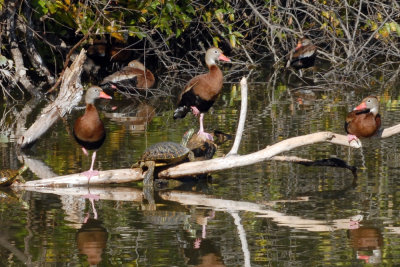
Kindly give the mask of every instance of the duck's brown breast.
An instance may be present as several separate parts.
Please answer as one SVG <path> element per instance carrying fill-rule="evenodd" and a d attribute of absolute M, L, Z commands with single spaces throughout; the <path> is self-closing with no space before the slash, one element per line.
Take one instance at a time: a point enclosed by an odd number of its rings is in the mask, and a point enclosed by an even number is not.
<path fill-rule="evenodd" d="M 346 120 L 345 129 L 348 134 L 352 134 L 358 137 L 370 137 L 376 134 L 379 129 L 381 125 L 381 119 L 379 113 L 375 116 L 371 113 L 361 113 L 355 110 L 351 112 L 347 115 Z"/>
<path fill-rule="evenodd" d="M 100 118 L 96 108 L 92 104 L 87 104 L 85 114 L 77 119 L 74 125 L 73 132 L 76 139 L 85 142 L 97 142 L 100 140 L 104 139 L 105 135 L 105 131 L 104 126 Z"/>
<path fill-rule="evenodd" d="M 221 71 L 216 65 L 210 66 L 210 72 L 208 73 L 197 76 L 190 80 L 186 88 L 192 85 L 191 90 L 193 90 L 193 93 L 205 101 L 213 101 L 219 94 L 222 88 L 223 82 L 223 76 Z"/>

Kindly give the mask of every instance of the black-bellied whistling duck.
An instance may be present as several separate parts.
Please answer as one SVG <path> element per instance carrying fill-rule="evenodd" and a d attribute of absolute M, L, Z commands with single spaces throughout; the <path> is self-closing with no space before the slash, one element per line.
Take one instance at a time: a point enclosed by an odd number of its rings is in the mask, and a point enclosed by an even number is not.
<path fill-rule="evenodd" d="M 150 70 L 146 69 L 144 65 L 140 62 L 136 60 L 131 60 L 129 64 L 120 70 L 104 78 L 100 84 L 103 88 L 103 86 L 111 85 L 111 87 L 115 89 L 121 87 L 129 89 L 129 87 L 133 87 L 141 89 L 147 89 L 153 86 L 155 82 L 154 76 Z"/>
<path fill-rule="evenodd" d="M 356 107 L 347 115 L 345 125 L 345 129 L 348 135 L 349 144 L 352 140 L 356 140 L 360 137 L 366 138 L 374 135 L 378 132 L 381 125 L 381 118 L 379 114 L 379 102 L 376 96 L 369 96 L 362 100 L 361 104 Z"/>
<path fill-rule="evenodd" d="M 289 57 L 286 68 L 287 67 L 291 66 L 292 67 L 299 70 L 303 68 L 307 68 L 312 66 L 314 65 L 317 52 L 317 47 L 308 39 L 304 37 L 300 39 L 299 40 L 295 49 L 289 54 Z"/>
<path fill-rule="evenodd" d="M 105 139 L 106 135 L 103 123 L 100 118 L 97 110 L 94 104 L 95 100 L 99 98 L 111 99 L 111 97 L 103 92 L 101 88 L 97 86 L 91 86 L 87 91 L 85 97 L 86 109 L 84 115 L 78 118 L 75 122 L 73 129 L 73 134 L 78 144 L 80 144 L 85 155 L 89 155 L 88 154 L 87 150 L 94 150 L 90 169 L 82 174 L 88 177 L 88 184 L 91 177 L 98 175 L 98 171 L 93 170 L 93 168 L 96 156 L 96 150 L 100 148 L 103 143 Z"/>
<path fill-rule="evenodd" d="M 184 118 L 191 109 L 193 113 L 196 116 L 200 115 L 199 119 L 200 123 L 200 129 L 198 134 L 206 134 L 208 138 L 212 140 L 212 136 L 204 132 L 203 121 L 204 113 L 208 111 L 211 107 L 220 93 L 223 85 L 223 76 L 222 72 L 216 64 L 216 60 L 220 60 L 230 62 L 230 59 L 224 55 L 221 49 L 213 47 L 207 50 L 205 57 L 206 64 L 210 72 L 193 77 L 185 86 L 179 98 L 178 107 L 174 112 L 173 119 Z"/>

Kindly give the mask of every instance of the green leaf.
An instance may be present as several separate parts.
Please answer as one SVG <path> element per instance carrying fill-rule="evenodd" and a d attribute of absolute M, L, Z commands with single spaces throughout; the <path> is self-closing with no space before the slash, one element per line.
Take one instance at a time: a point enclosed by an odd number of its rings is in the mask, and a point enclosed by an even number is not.
<path fill-rule="evenodd" d="M 0 66 L 6 66 L 7 64 L 7 58 L 5 56 L 1 55 L 0 56 Z"/>

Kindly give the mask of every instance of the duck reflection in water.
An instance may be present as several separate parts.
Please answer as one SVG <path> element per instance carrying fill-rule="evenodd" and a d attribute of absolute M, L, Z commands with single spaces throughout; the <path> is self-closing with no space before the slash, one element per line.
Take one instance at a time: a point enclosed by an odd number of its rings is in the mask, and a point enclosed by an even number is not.
<path fill-rule="evenodd" d="M 213 242 L 209 239 L 205 239 L 207 240 L 204 240 L 202 246 L 198 249 L 187 249 L 185 254 L 188 259 L 186 263 L 186 264 L 190 266 L 215 267 L 219 267 L 226 266 L 224 263 L 220 254 Z"/>
<path fill-rule="evenodd" d="M 381 249 L 383 244 L 383 238 L 381 233 L 378 229 L 370 227 L 360 227 L 360 228 L 348 230 L 348 236 L 350 240 L 350 244 L 356 252 L 356 258 L 365 261 L 365 263 L 370 263 L 374 264 L 381 263 L 382 253 Z"/>
<path fill-rule="evenodd" d="M 195 249 L 199 249 L 201 245 L 202 240 L 206 239 L 206 228 L 209 219 L 213 219 L 215 216 L 215 212 L 214 210 L 208 211 L 204 211 L 196 212 L 198 211 L 197 209 L 194 215 L 194 218 L 197 224 L 201 225 L 202 227 L 202 234 L 201 238 L 196 238 L 196 239 L 193 246 L 194 246 Z"/>
<path fill-rule="evenodd" d="M 102 254 L 106 246 L 108 235 L 107 230 L 101 225 L 101 221 L 94 219 L 89 218 L 82 226 L 78 232 L 76 238 L 77 242 L 77 246 L 80 254 L 84 254 L 87 255 L 87 260 L 90 265 L 96 265 L 100 263 L 102 259 Z"/>

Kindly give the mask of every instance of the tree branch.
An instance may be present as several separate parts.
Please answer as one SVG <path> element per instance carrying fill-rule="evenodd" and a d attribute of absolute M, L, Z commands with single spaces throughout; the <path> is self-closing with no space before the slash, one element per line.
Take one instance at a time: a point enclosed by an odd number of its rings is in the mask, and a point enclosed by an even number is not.
<path fill-rule="evenodd" d="M 247 83 L 247 78 L 243 77 L 241 81 L 240 80 L 241 90 L 241 108 L 238 126 L 233 146 L 232 145 L 231 151 L 226 155 L 228 156 L 232 156 L 237 154 L 240 144 L 244 129 L 247 111 L 247 94 L 248 90 Z"/>
<path fill-rule="evenodd" d="M 22 148 L 29 147 L 39 138 L 61 117 L 70 112 L 72 108 L 78 104 L 83 94 L 83 89 L 80 80 L 80 75 L 82 70 L 82 66 L 86 58 L 84 49 L 82 49 L 80 54 L 76 59 L 69 69 L 67 67 L 63 76 L 63 82 L 60 89 L 60 92 L 56 100 L 44 108 L 38 118 L 20 138 L 18 141 L 18 145 Z"/>
<path fill-rule="evenodd" d="M 329 132 L 318 132 L 311 134 L 305 135 L 288 139 L 267 147 L 265 149 L 242 156 L 231 156 L 223 158 L 218 158 L 205 161 L 193 162 L 184 163 L 167 169 L 159 173 L 159 178 L 175 178 L 183 176 L 201 174 L 224 170 L 227 169 L 251 165 L 263 161 L 268 160 L 272 157 L 299 147 L 313 144 L 326 142 L 358 148 L 358 145 L 355 141 L 349 144 L 346 136 Z"/>

